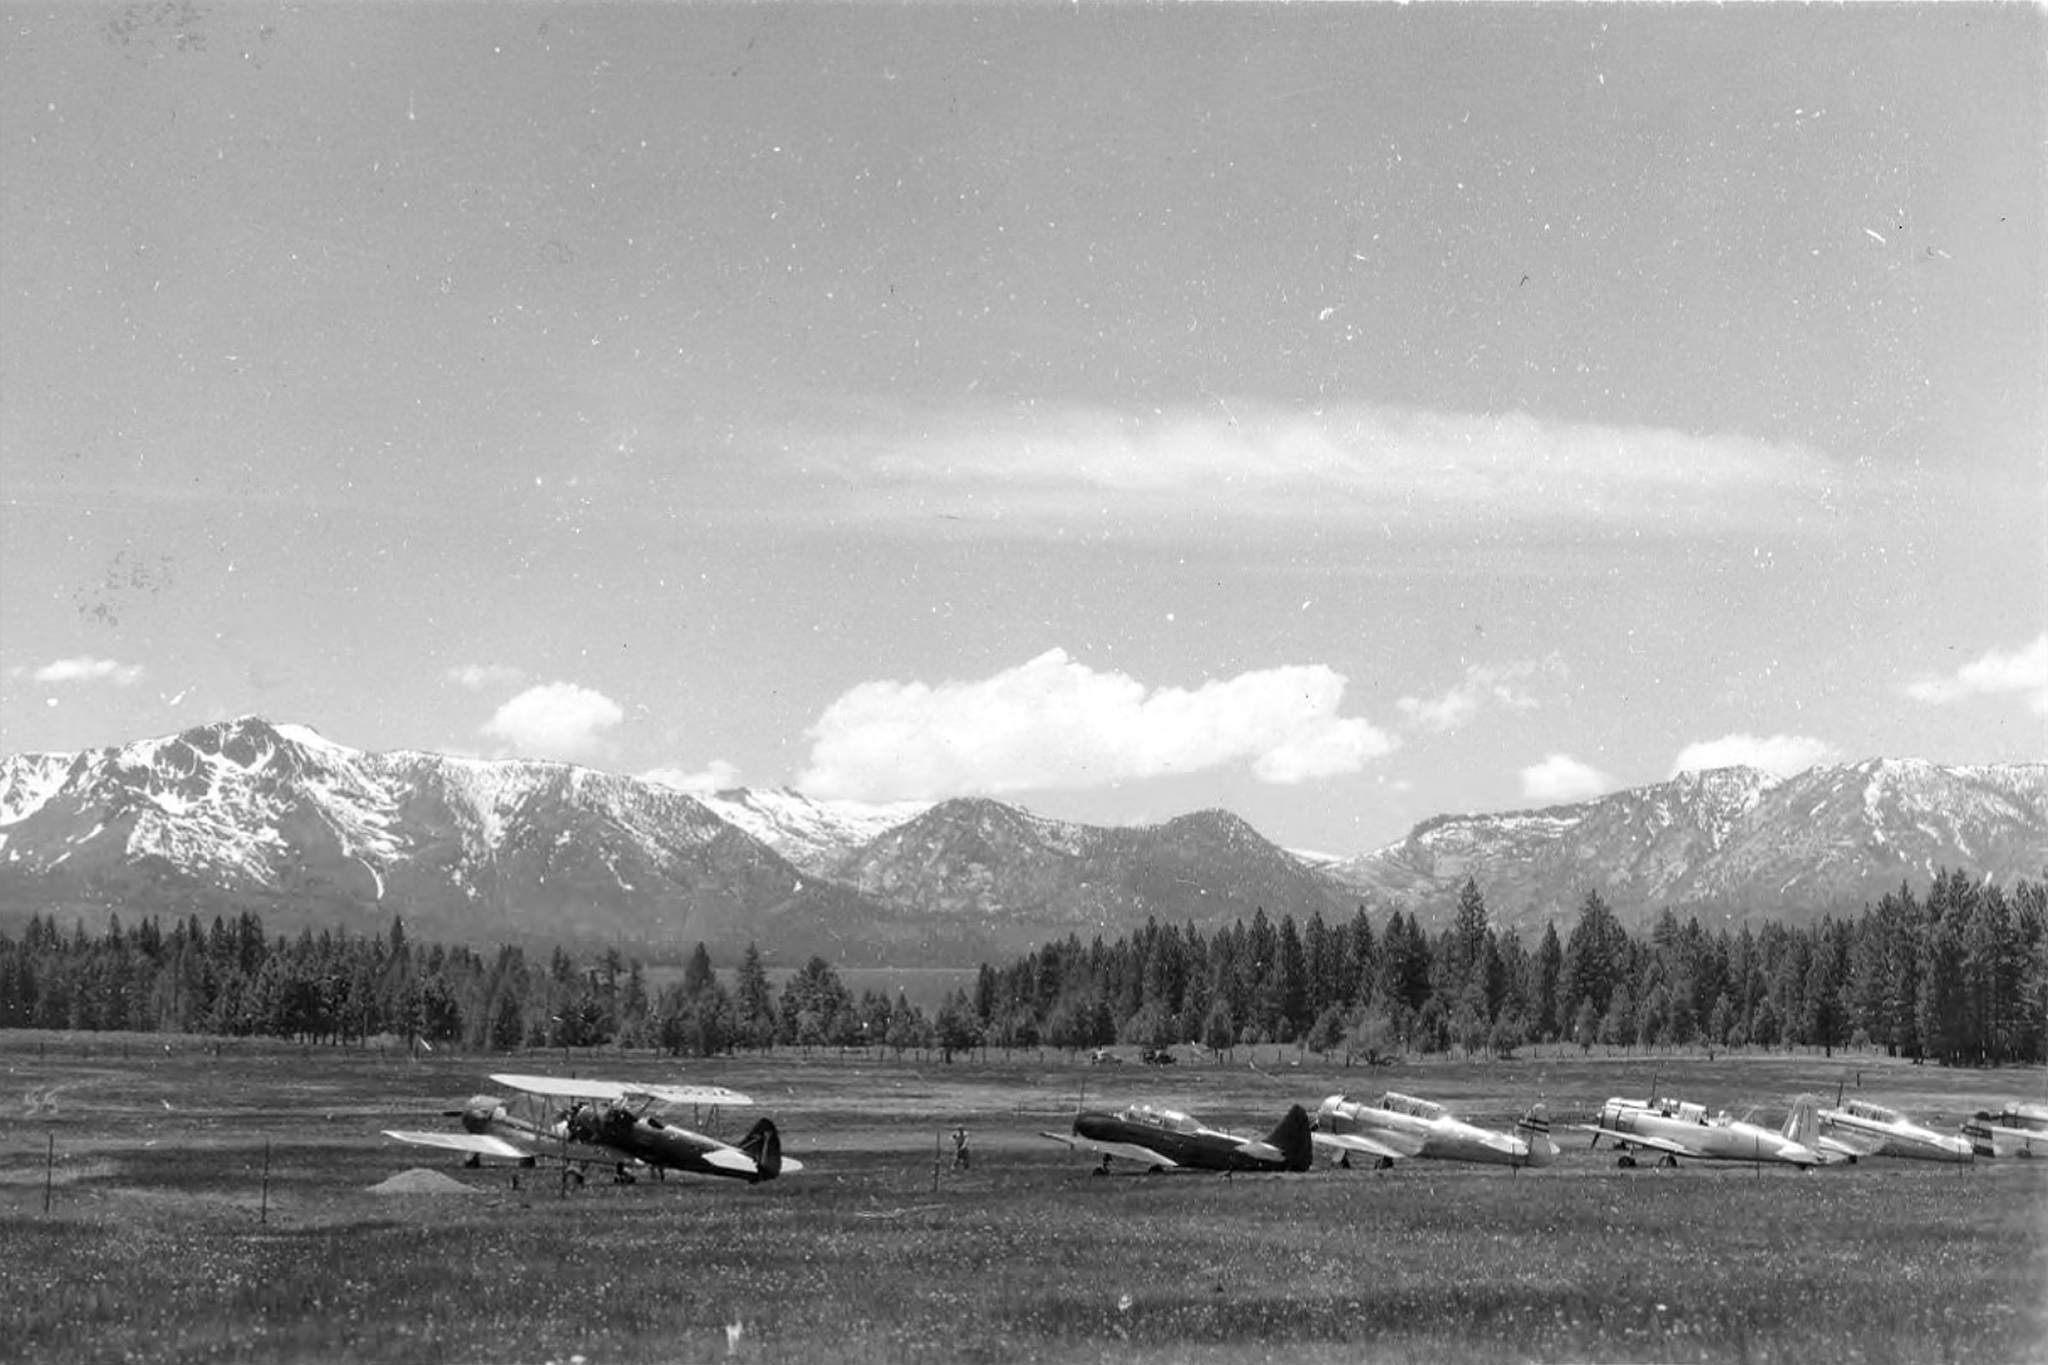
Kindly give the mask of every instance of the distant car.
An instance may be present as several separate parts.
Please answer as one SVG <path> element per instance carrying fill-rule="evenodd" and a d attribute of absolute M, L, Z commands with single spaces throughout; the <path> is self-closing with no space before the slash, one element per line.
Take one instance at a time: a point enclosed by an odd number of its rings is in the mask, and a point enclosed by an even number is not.
<path fill-rule="evenodd" d="M 1163 1048 L 1146 1048 L 1142 1054 L 1142 1060 L 1145 1064 L 1154 1065 L 1175 1065 L 1177 1060 L 1169 1049 Z"/>
<path fill-rule="evenodd" d="M 1095 1065 L 1114 1064 L 1121 1064 L 1124 1059 L 1105 1048 L 1096 1048 L 1091 1055 L 1091 1064 Z"/>

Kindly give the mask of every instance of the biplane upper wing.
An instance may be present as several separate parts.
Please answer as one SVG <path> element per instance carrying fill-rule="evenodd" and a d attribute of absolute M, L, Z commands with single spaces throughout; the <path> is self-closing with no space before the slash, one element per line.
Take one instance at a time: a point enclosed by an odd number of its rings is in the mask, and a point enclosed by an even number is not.
<path fill-rule="evenodd" d="M 1138 1144 L 1096 1140 L 1069 1133 L 1065 1134 L 1041 1130 L 1041 1136 L 1066 1144 L 1072 1150 L 1084 1150 L 1105 1156 L 1127 1160 L 1144 1165 L 1174 1169 L 1180 1164 L 1154 1150 Z"/>
<path fill-rule="evenodd" d="M 1387 1160 L 1398 1160 L 1415 1156 L 1425 1143 L 1421 1136 L 1387 1133 L 1369 1136 L 1359 1133 L 1333 1133 L 1316 1131 L 1311 1134 L 1312 1141 L 1316 1146 L 1335 1149 L 1347 1153 L 1359 1153 Z"/>
<path fill-rule="evenodd" d="M 719 1086 L 632 1084 L 589 1078 L 567 1078 L 514 1074 L 492 1074 L 494 1082 L 525 1093 L 552 1098 L 588 1100 L 607 1103 L 619 1103 L 644 1098 L 671 1104 L 715 1105 L 750 1105 L 754 1101 L 742 1093 Z"/>
<path fill-rule="evenodd" d="M 385 1136 L 411 1144 L 436 1147 L 507 1159 L 524 1160 L 532 1158 L 536 1153 L 503 1139 L 486 1134 L 405 1130 L 384 1130 Z"/>
<path fill-rule="evenodd" d="M 627 1091 L 629 1096 L 646 1095 L 665 1104 L 704 1106 L 747 1106 L 755 1103 L 750 1096 L 722 1086 L 702 1085 L 656 1085 L 630 1086 Z"/>

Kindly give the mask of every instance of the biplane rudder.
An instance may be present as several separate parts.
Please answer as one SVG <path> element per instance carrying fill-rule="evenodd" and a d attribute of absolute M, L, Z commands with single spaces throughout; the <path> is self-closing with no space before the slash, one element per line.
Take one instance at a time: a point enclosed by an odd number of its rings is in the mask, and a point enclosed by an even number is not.
<path fill-rule="evenodd" d="M 756 1181 L 772 1180 L 779 1175 L 781 1168 L 781 1150 L 778 1130 L 772 1121 L 764 1117 L 756 1121 L 739 1144 L 739 1149 L 755 1162 L 758 1172 Z"/>
<path fill-rule="evenodd" d="M 1305 1172 L 1312 1168 L 1314 1149 L 1311 1121 L 1306 1111 L 1298 1104 L 1292 1106 L 1266 1140 L 1267 1144 L 1279 1150 L 1283 1159 L 1283 1169 L 1294 1172 Z"/>

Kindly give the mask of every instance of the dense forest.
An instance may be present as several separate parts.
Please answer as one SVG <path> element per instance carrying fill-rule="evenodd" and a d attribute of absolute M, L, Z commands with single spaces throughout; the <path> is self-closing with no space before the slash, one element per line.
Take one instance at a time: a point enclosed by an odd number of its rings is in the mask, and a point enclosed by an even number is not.
<path fill-rule="evenodd" d="M 678 978 L 651 992 L 643 966 L 612 949 L 584 962 L 556 947 L 543 962 L 512 946 L 491 952 L 408 942 L 401 920 L 376 936 L 312 933 L 268 939 L 257 916 L 110 924 L 98 938 L 35 916 L 19 940 L 0 935 L 0 1027 L 259 1035 L 347 1043 L 381 1035 L 476 1050 L 613 1045 L 701 1055 L 778 1046 L 938 1050 L 1050 1048 L 1288 1045 L 1372 1060 L 1410 1052 L 1509 1055 L 1533 1041 L 1591 1047 L 1860 1047 L 1953 1065 L 2048 1061 L 2048 885 L 2021 879 L 2011 890 L 1945 869 L 1919 894 L 1905 884 L 1854 918 L 1714 931 L 1664 910 L 1640 935 L 1627 932 L 1598 893 L 1589 891 L 1564 937 L 1550 924 L 1533 947 L 1492 927 L 1480 887 L 1468 880 L 1449 925 L 1435 935 L 1397 911 L 1376 927 L 1362 909 L 1343 923 L 1255 915 L 1213 932 L 1154 923 L 1112 942 L 1067 937 L 1001 967 L 985 965 L 930 1016 L 900 994 L 850 993 L 831 964 L 814 957 L 777 988 L 753 947 L 724 979 L 700 945 Z"/>

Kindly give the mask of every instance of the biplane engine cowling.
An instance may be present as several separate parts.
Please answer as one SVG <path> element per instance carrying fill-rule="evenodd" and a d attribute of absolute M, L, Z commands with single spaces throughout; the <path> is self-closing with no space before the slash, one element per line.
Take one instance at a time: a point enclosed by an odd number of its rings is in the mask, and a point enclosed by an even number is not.
<path fill-rule="evenodd" d="M 471 1098 L 460 1112 L 460 1117 L 463 1128 L 470 1133 L 488 1133 L 495 1121 L 502 1121 L 505 1117 L 504 1107 L 494 1095 L 478 1095 Z"/>

